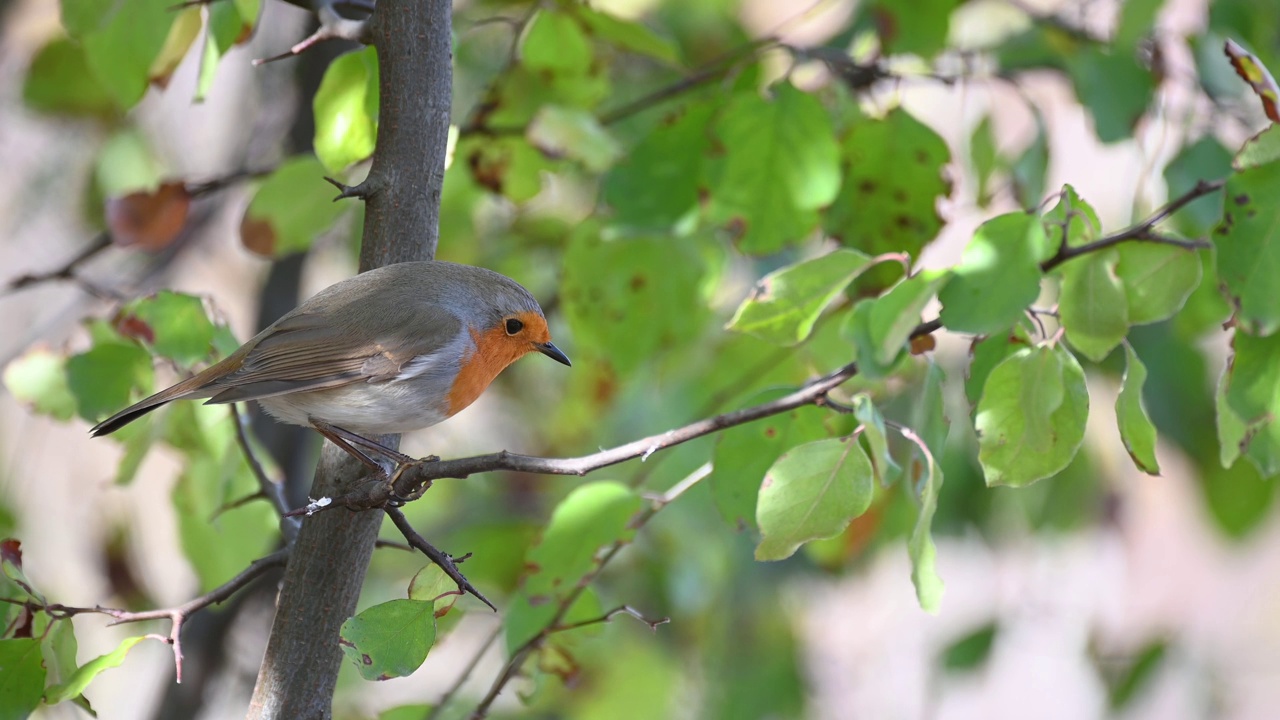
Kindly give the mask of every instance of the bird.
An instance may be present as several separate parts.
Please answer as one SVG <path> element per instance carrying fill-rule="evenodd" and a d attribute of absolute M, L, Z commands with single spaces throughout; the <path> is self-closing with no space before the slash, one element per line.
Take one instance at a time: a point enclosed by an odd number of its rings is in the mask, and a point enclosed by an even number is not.
<path fill-rule="evenodd" d="M 396 464 L 415 461 L 367 437 L 427 428 L 451 417 L 474 402 L 507 366 L 532 351 L 571 367 L 569 357 L 552 343 L 545 315 L 533 295 L 516 281 L 489 269 L 442 261 L 417 261 L 389 265 L 345 279 L 315 294 L 218 362 L 199 373 L 119 411 L 90 429 L 91 437 L 107 435 L 173 400 L 204 399 L 207 405 L 255 400 L 266 413 L 282 423 L 311 427 L 370 467 L 390 475 L 387 459 Z"/>

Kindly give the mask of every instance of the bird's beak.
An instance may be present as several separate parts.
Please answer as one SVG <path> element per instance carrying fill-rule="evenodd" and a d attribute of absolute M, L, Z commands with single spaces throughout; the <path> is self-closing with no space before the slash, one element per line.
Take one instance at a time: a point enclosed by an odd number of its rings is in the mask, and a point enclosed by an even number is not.
<path fill-rule="evenodd" d="M 571 367 L 571 362 L 566 354 L 549 341 L 545 343 L 535 343 L 534 347 L 543 354 L 558 362 Z"/>

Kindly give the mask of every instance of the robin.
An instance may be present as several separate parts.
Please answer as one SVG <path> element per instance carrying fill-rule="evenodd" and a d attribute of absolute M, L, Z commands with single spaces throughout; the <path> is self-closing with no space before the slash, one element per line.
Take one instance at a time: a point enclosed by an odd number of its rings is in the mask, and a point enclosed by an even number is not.
<path fill-rule="evenodd" d="M 509 364 L 534 350 L 568 366 L 571 360 L 551 342 L 548 326 L 539 304 L 525 288 L 509 278 L 487 269 L 439 261 L 401 263 L 376 269 L 332 285 L 301 304 L 218 363 L 111 416 L 91 429 L 92 437 L 108 434 L 172 400 L 205 399 L 208 405 L 254 400 L 279 422 L 311 427 L 366 464 L 390 474 L 378 456 L 400 463 L 413 460 L 366 437 L 434 426 L 470 405 Z"/>

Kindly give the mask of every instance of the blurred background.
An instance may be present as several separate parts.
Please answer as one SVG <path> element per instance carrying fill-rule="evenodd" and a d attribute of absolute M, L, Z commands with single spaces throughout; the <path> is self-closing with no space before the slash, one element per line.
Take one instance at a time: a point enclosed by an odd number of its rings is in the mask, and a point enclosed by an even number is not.
<path fill-rule="evenodd" d="M 1271 484 L 1246 460 L 1221 468 L 1212 393 L 1228 354 L 1227 309 L 1212 287 L 1201 287 L 1174 320 L 1135 329 L 1132 340 L 1151 368 L 1145 399 L 1160 433 L 1158 478 L 1134 470 L 1107 409 L 1113 405 L 1123 361 L 1086 365 L 1093 408 L 1085 448 L 1063 474 L 1025 489 L 987 489 L 978 470 L 964 384 L 971 338 L 938 336 L 951 428 L 935 532 L 946 595 L 936 617 L 919 609 L 903 540 L 912 527 L 911 500 L 891 493 L 838 538 L 813 544 L 786 563 L 755 563 L 752 537 L 722 521 L 705 486 L 697 488 L 654 519 L 598 582 L 605 606 L 626 603 L 650 618 L 674 619 L 654 631 L 623 616 L 576 643 L 569 668 L 541 668 L 504 695 L 495 713 L 513 717 L 634 718 L 1271 718 L 1280 702 L 1280 539 Z M 89 319 L 110 319 L 121 301 L 166 288 L 198 295 L 241 341 L 320 288 L 353 273 L 361 219 L 355 205 L 339 204 L 301 252 L 253 247 L 241 225 L 263 172 L 310 148 L 316 133 L 312 101 L 332 60 L 353 46 L 333 41 L 295 58 L 254 67 L 250 61 L 280 53 L 315 28 L 312 14 L 277 0 L 264 0 L 256 30 L 222 55 L 211 78 L 193 49 L 126 114 L 95 100 L 81 73 L 41 80 L 35 69 L 64 34 L 57 0 L 4 0 L 0 19 L 0 365 L 37 354 L 73 355 L 91 346 Z M 1266 61 L 1280 49 L 1280 5 L 1273 1 L 938 0 L 889 18 L 909 25 L 941 19 L 945 50 L 892 57 L 892 77 L 861 87 L 864 110 L 900 105 L 947 142 L 951 193 L 938 203 L 942 229 L 920 258 L 924 267 L 949 267 L 982 220 L 1038 202 L 1068 182 L 1097 209 L 1104 229 L 1121 229 L 1196 182 L 1225 176 L 1232 152 L 1268 121 L 1220 53 L 1224 37 L 1234 37 Z M 526 186 L 493 191 L 473 162 L 450 166 L 439 258 L 490 266 L 522 281 L 548 306 L 557 343 L 575 359 L 574 372 L 534 360 L 517 364 L 473 407 L 444 425 L 405 437 L 405 453 L 459 456 L 503 448 L 553 456 L 589 452 L 743 404 L 758 390 L 845 362 L 817 351 L 771 362 L 760 347 L 678 345 L 622 370 L 574 336 L 557 296 L 565 240 L 596 211 L 598 175 L 556 157 L 531 158 L 511 149 Z M 181 603 L 274 547 L 279 535 L 265 506 L 216 515 L 231 493 L 191 496 L 185 481 L 199 475 L 172 446 L 89 439 L 84 419 L 51 417 L 5 391 L 0 394 L 0 535 L 21 538 L 27 575 L 53 601 L 82 606 L 162 607 Z M 102 719 L 242 717 L 270 627 L 275 576 L 267 576 L 226 605 L 188 624 L 184 684 L 175 686 L 171 648 L 144 642 L 85 692 Z M 761 37 L 775 36 L 794 48 L 837 48 L 865 58 L 886 15 L 857 0 L 600 0 L 592 8 L 646 23 L 678 47 L 685 68 L 698 68 Z M 438 484 L 406 512 L 427 538 L 452 553 L 475 552 L 468 575 L 495 601 L 516 586 L 525 552 L 552 508 L 579 480 L 498 474 Z M 449 718 L 474 705 L 502 664 L 497 617 L 464 602 L 465 614 L 412 677 L 368 684 L 346 667 L 334 708 L 340 718 L 374 718 L 394 707 L 435 702 L 480 654 Z M 509 60 L 513 26 L 529 15 L 527 3 L 457 2 L 454 121 L 465 126 Z M 216 185 L 193 195 L 180 231 L 158 247 L 95 247 L 113 199 L 167 179 Z M 721 326 L 757 275 L 786 261 L 705 250 L 706 327 Z M 319 438 L 254 417 L 253 427 L 294 505 L 305 501 Z M 711 438 L 598 475 L 667 488 L 705 463 L 716 440 Z M 1151 8 L 1129 52 L 1140 71 L 1128 74 L 1072 59 L 1116 35 L 1125 4 Z M 840 83 L 828 64 L 767 50 L 750 77 L 720 81 L 767 83 L 786 74 L 804 90 Z M 607 56 L 616 105 L 681 75 L 649 57 Z M 376 552 L 361 608 L 399 596 L 423 562 L 397 549 Z M 74 620 L 81 663 L 141 629 L 83 615 Z M 622 148 L 632 148 L 663 116 L 657 111 L 610 126 Z M 1203 236 L 1215 221 L 1213 207 L 1179 217 L 1187 237 Z M 59 269 L 83 252 L 72 279 L 14 280 Z M 66 703 L 36 712 L 39 718 L 79 718 L 84 712 Z M 156 385 L 177 377 L 173 367 L 158 364 Z M 225 542 L 237 552 L 215 558 L 201 554 Z"/>

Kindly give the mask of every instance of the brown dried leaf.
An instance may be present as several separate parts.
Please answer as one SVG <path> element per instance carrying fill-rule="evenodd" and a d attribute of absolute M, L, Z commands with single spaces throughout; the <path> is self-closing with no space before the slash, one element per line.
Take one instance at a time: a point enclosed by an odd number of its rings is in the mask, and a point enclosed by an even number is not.
<path fill-rule="evenodd" d="M 106 201 L 105 212 L 108 227 L 114 244 L 121 247 L 136 247 L 143 250 L 156 251 L 163 249 L 174 241 L 185 225 L 190 208 L 191 196 L 182 182 L 163 183 L 153 192 L 136 192 L 120 198 L 111 198 Z"/>
<path fill-rule="evenodd" d="M 277 244 L 277 236 L 274 228 L 269 220 L 253 217 L 246 213 L 242 221 L 240 231 L 242 243 L 248 250 L 264 257 L 274 257 Z"/>

